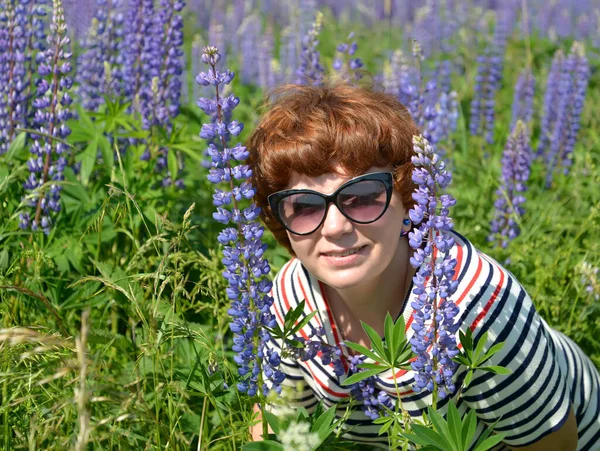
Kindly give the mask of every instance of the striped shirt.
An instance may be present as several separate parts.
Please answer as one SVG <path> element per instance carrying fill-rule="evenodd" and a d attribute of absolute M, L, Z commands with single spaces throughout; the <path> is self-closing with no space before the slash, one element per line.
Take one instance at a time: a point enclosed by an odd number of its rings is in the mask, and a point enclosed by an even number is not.
<path fill-rule="evenodd" d="M 454 278 L 460 282 L 452 298 L 459 308 L 458 320 L 462 331 L 471 329 L 475 341 L 488 331 L 488 347 L 504 341 L 504 347 L 486 364 L 505 366 L 512 374 L 504 375 L 476 371 L 470 384 L 456 403 L 463 416 L 468 408 L 474 409 L 478 418 L 476 440 L 487 426 L 497 421 L 495 431 L 505 433 L 504 445 L 523 446 L 534 443 L 560 428 L 567 419 L 572 404 L 576 416 L 578 432 L 578 450 L 600 450 L 600 378 L 597 370 L 576 344 L 564 335 L 554 330 L 538 315 L 529 296 L 512 274 L 487 255 L 480 252 L 460 234 L 452 232 L 456 243 L 450 252 L 457 262 Z M 292 259 L 283 266 L 275 279 L 271 293 L 274 299 L 272 309 L 281 327 L 285 313 L 305 300 L 304 315 L 317 312 L 299 334 L 308 339 L 316 328 L 325 327 L 327 344 L 338 345 L 343 340 L 326 298 L 322 284 L 306 270 L 298 259 Z M 341 384 L 349 375 L 335 376 L 332 365 L 323 365 L 319 356 L 305 362 L 282 358 L 281 370 L 287 375 L 283 385 L 293 392 L 292 407 L 304 407 L 310 412 L 321 399 L 326 407 L 336 405 L 338 418 L 345 415 L 351 389 Z M 345 438 L 360 443 L 368 443 L 384 449 L 387 445 L 387 437 L 378 435 L 379 428 L 357 407 L 347 416 Z M 412 371 L 400 370 L 396 375 L 403 408 L 413 417 L 420 417 L 431 403 L 431 394 L 413 392 L 414 375 Z M 376 377 L 375 387 L 396 397 L 393 376 L 389 370 Z M 413 309 L 411 305 L 412 285 L 401 313 L 405 319 L 407 340 L 412 337 Z M 456 386 L 460 387 L 466 375 L 466 369 L 460 366 L 455 375 Z M 449 399 L 438 402 L 439 413 L 446 414 Z M 282 344 L 273 339 L 272 345 L 279 349 Z M 269 406 L 276 412 L 277 406 Z"/>

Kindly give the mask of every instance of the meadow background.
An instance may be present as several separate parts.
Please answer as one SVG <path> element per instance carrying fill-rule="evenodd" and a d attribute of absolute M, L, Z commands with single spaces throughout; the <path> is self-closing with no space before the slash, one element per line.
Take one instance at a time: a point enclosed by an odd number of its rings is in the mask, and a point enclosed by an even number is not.
<path fill-rule="evenodd" d="M 436 143 L 454 174 L 450 191 L 458 201 L 451 214 L 457 231 L 507 267 L 528 290 L 545 321 L 574 339 L 600 367 L 600 151 L 599 121 L 600 5 L 596 0 L 509 0 L 262 1 L 152 0 L 64 2 L 67 24 L 61 22 L 59 1 L 4 0 L 0 1 L 0 233 L 0 446 L 4 449 L 239 449 L 248 441 L 253 399 L 235 389 L 239 378 L 233 356 L 226 289 L 218 234 L 222 226 L 212 219 L 214 186 L 207 179 L 206 142 L 198 136 L 202 123 L 212 121 L 196 105 L 197 97 L 214 95 L 211 90 L 195 83 L 204 44 L 221 48 L 220 66 L 237 72 L 230 89 L 241 99 L 233 117 L 246 125 L 239 138 L 243 141 L 256 124 L 265 92 L 285 81 L 297 82 L 299 68 L 306 67 L 306 39 L 318 11 L 324 15 L 316 49 L 325 72 L 335 73 L 336 48 L 352 33 L 358 49 L 346 59 L 359 58 L 376 83 L 405 100 L 420 92 L 424 103 L 438 111 L 437 118 L 421 117 L 424 130 L 434 120 L 448 118 Z M 523 214 L 511 213 L 521 232 L 504 247 L 489 239 L 497 198 L 502 196 L 503 153 L 513 126 L 513 104 L 524 97 L 517 80 L 525 68 L 535 78 L 531 114 L 523 117 L 531 145 L 531 174 L 525 181 Z M 567 56 L 576 40 L 583 48 L 590 67 L 583 111 L 577 112 L 574 72 L 562 67 L 559 88 L 551 80 L 553 58 L 559 49 Z M 287 259 L 287 253 L 265 234 L 272 277 Z M 420 62 L 412 55 L 413 39 L 421 45 L 424 57 Z M 489 124 L 488 135 L 473 128 L 476 120 Z M 559 136 L 559 156 L 546 157 Z M 487 113 L 474 116 L 481 95 L 480 103 Z M 37 158 L 50 154 L 47 169 Z M 437 88 L 426 87 L 429 80 L 438 80 Z"/>

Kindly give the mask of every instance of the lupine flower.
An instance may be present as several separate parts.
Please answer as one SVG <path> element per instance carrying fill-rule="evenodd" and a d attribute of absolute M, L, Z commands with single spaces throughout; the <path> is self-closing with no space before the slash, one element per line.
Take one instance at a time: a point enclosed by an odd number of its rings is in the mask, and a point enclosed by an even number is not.
<path fill-rule="evenodd" d="M 257 63 L 259 56 L 259 50 L 258 46 L 260 34 L 260 18 L 256 15 L 252 15 L 245 20 L 240 28 L 240 34 L 242 37 L 240 44 L 240 52 L 242 60 L 241 64 L 240 77 L 241 82 L 245 84 L 258 84 L 259 80 L 259 71 Z"/>
<path fill-rule="evenodd" d="M 124 24 L 124 34 L 120 49 L 123 56 L 122 72 L 123 84 L 123 93 L 126 100 L 133 102 L 133 109 L 139 110 L 139 98 L 143 86 L 149 86 L 153 77 L 158 75 L 158 70 L 152 71 L 156 64 L 157 58 L 155 52 L 158 47 L 152 44 L 153 34 L 153 23 L 154 9 L 152 0 L 131 0 Z"/>
<path fill-rule="evenodd" d="M 409 261 L 418 270 L 413 279 L 415 299 L 411 304 L 415 311 L 412 327 L 415 333 L 410 341 L 413 352 L 417 353 L 417 358 L 411 365 L 415 373 L 414 391 L 419 392 L 426 390 L 433 393 L 437 387 L 437 398 L 442 399 L 454 392 L 455 388 L 452 378 L 457 365 L 451 359 L 458 354 L 455 334 L 460 324 L 454 319 L 459 309 L 450 298 L 457 288 L 458 283 L 453 277 L 457 261 L 451 257 L 449 252 L 455 242 L 449 233 L 454 224 L 448 216 L 449 210 L 456 202 L 452 196 L 440 193 L 450 184 L 451 175 L 445 168 L 444 163 L 426 139 L 417 135 L 413 139 L 415 154 L 411 159 L 415 167 L 412 178 L 413 182 L 418 186 L 413 195 L 416 204 L 409 212 L 410 220 L 417 226 L 409 234 L 409 244 L 416 251 Z"/>
<path fill-rule="evenodd" d="M 257 67 L 258 71 L 258 84 L 264 89 L 271 89 L 275 87 L 276 83 L 275 73 L 274 73 L 272 64 L 274 48 L 274 38 L 271 30 L 267 29 L 265 33 L 259 38 Z"/>
<path fill-rule="evenodd" d="M 504 56 L 506 45 L 508 25 L 502 20 L 497 20 L 496 27 L 491 45 L 484 53 L 477 58 L 478 65 L 475 80 L 474 95 L 471 104 L 471 114 L 470 131 L 472 135 L 484 136 L 487 142 L 491 144 L 494 140 L 495 98 L 502 79 Z"/>
<path fill-rule="evenodd" d="M 297 58 L 297 48 L 296 35 L 290 27 L 286 27 L 281 34 L 281 42 L 279 56 L 281 79 L 284 82 L 290 81 L 295 74 Z"/>
<path fill-rule="evenodd" d="M 324 75 L 324 69 L 321 65 L 320 60 L 320 52 L 316 49 L 319 42 L 318 37 L 322 26 L 323 14 L 317 11 L 315 20 L 307 34 L 303 36 L 302 43 L 302 50 L 300 56 L 300 64 L 296 72 L 297 79 L 296 84 L 307 84 L 320 85 Z"/>
<path fill-rule="evenodd" d="M 551 67 L 547 77 L 543 112 L 541 123 L 540 137 L 536 155 L 540 156 L 546 154 L 551 141 L 553 126 L 556 120 L 558 108 L 557 102 L 558 94 L 558 90 L 564 63 L 564 53 L 560 48 L 554 55 Z"/>
<path fill-rule="evenodd" d="M 551 185 L 552 175 L 557 166 L 562 167 L 565 174 L 569 171 L 572 161 L 572 154 L 579 130 L 581 116 L 585 100 L 585 94 L 590 75 L 589 64 L 581 44 L 575 42 L 563 65 L 558 87 L 558 101 L 556 119 L 553 125 L 552 135 L 549 151 L 546 156 L 548 171 L 546 181 L 546 186 Z"/>
<path fill-rule="evenodd" d="M 485 136 L 486 141 L 491 144 L 494 138 L 493 138 L 495 115 L 495 97 L 498 89 L 502 74 L 500 68 L 500 56 L 496 55 L 493 51 L 489 50 L 483 55 L 480 55 L 477 59 L 477 73 L 475 78 L 474 95 L 471 102 L 470 131 L 472 135 Z"/>
<path fill-rule="evenodd" d="M 522 121 L 518 121 L 506 144 L 502 159 L 502 172 L 499 189 L 496 191 L 495 214 L 491 224 L 491 234 L 488 240 L 497 242 L 502 248 L 506 248 L 509 242 L 518 236 L 520 232 L 518 220 L 525 212 L 523 205 L 526 200 L 523 194 L 527 189 L 527 182 L 529 178 L 533 153 L 530 147 L 527 128 Z"/>
<path fill-rule="evenodd" d="M 372 376 L 351 385 L 350 390 L 353 398 L 362 403 L 361 407 L 366 416 L 373 420 L 379 418 L 386 411 L 384 409 L 393 410 L 393 404 L 392 400 L 386 391 L 377 389 L 375 385 L 376 381 L 376 377 Z M 348 359 L 349 369 L 349 375 L 362 371 L 358 365 L 364 362 L 366 356 L 354 355 Z"/>
<path fill-rule="evenodd" d="M 353 79 L 357 80 L 362 78 L 362 74 L 358 71 L 363 65 L 361 58 L 352 58 L 356 52 L 357 46 L 356 41 L 353 41 L 354 34 L 352 31 L 345 42 L 338 45 L 336 49 L 338 53 L 333 63 L 333 67 L 345 80 Z"/>
<path fill-rule="evenodd" d="M 437 81 L 439 77 L 436 72 L 429 80 L 425 81 L 421 71 L 421 63 L 423 59 L 422 49 L 418 43 L 413 41 L 413 54 L 417 67 L 410 66 L 400 52 L 395 52 L 392 58 L 391 67 L 394 75 L 386 77 L 386 84 L 392 91 L 397 90 L 398 99 L 407 107 L 412 117 L 424 136 L 430 143 L 435 144 L 449 137 L 450 133 L 456 129 L 458 117 L 458 104 L 456 92 L 450 91 L 444 91 L 438 87 Z M 443 80 L 445 85 L 449 86 L 449 80 Z"/>
<path fill-rule="evenodd" d="M 0 6 L 0 154 L 5 153 L 16 134 L 16 129 L 26 127 L 28 122 L 28 116 L 31 79 L 32 79 L 31 64 L 33 51 L 31 47 L 32 35 L 37 32 L 39 27 L 38 23 L 40 16 L 45 14 L 38 3 L 45 3 L 33 0 L 8 0 Z M 42 33 L 41 38 L 45 38 Z"/>
<path fill-rule="evenodd" d="M 272 339 L 265 327 L 275 327 L 276 321 L 270 310 L 273 300 L 269 295 L 272 284 L 266 277 L 270 271 L 270 265 L 264 257 L 266 246 L 261 240 L 264 230 L 258 221 L 260 209 L 253 203 L 243 209 L 241 203 L 253 198 L 255 192 L 249 180 L 253 172 L 243 162 L 249 155 L 245 147 L 239 143 L 232 147 L 224 146 L 228 138 L 240 134 L 244 125 L 236 121 L 224 122 L 223 111 L 233 110 L 240 101 L 232 95 L 228 98 L 220 97 L 223 87 L 230 84 L 235 75 L 227 69 L 223 72 L 217 71 L 216 66 L 220 56 L 216 47 L 204 47 L 202 61 L 210 66 L 209 72 L 200 72 L 196 78 L 197 83 L 206 86 L 213 85 L 216 90 L 216 99 L 199 99 L 198 105 L 209 117 L 216 111 L 217 121 L 203 124 L 200 136 L 205 139 L 220 139 L 222 144 L 221 150 L 213 144 L 209 144 L 209 154 L 213 162 L 207 178 L 214 184 L 224 183 L 225 189 L 216 189 L 212 200 L 216 208 L 213 219 L 226 225 L 233 223 L 233 227 L 227 227 L 218 235 L 218 241 L 224 245 L 223 262 L 226 268 L 223 275 L 228 281 L 227 295 L 231 301 L 229 312 L 232 318 L 230 328 L 234 335 L 235 360 L 242 379 L 238 384 L 238 389 L 252 396 L 261 391 L 266 395 L 270 388 L 280 392 L 284 375 L 279 369 L 280 355 L 266 344 Z"/>
<path fill-rule="evenodd" d="M 527 124 L 531 121 L 533 114 L 533 101 L 535 89 L 535 79 L 530 69 L 524 69 L 519 76 L 518 80 L 515 87 L 512 112 L 512 119 L 510 128 L 512 131 L 518 120 L 520 120 Z"/>
<path fill-rule="evenodd" d="M 123 16 L 119 11 L 119 0 L 95 0 L 98 8 L 87 36 L 83 41 L 84 50 L 78 58 L 77 82 L 79 86 L 78 93 L 81 98 L 83 107 L 91 111 L 96 111 L 103 102 L 105 95 L 118 95 L 121 87 L 120 78 L 120 67 L 117 63 L 119 42 L 122 35 Z"/>
<path fill-rule="evenodd" d="M 36 109 L 34 124 L 36 129 L 43 133 L 63 140 L 71 133 L 65 122 L 71 117 L 70 107 L 72 100 L 69 91 L 72 85 L 72 79 L 68 76 L 71 70 L 69 44 L 62 6 L 60 0 L 53 0 L 53 14 L 48 37 L 48 49 L 38 54 L 39 67 L 36 98 L 33 105 Z M 51 215 L 60 211 L 60 184 L 51 183 L 49 187 L 44 185 L 48 182 L 59 182 L 64 179 L 63 171 L 67 164 L 68 149 L 65 144 L 41 135 L 33 135 L 34 140 L 30 150 L 32 156 L 28 162 L 30 175 L 24 185 L 25 189 L 31 192 L 27 199 L 28 205 L 34 208 L 33 216 L 24 212 L 20 216 L 20 227 L 36 231 L 42 229 L 45 233 L 49 233 L 52 223 Z"/>

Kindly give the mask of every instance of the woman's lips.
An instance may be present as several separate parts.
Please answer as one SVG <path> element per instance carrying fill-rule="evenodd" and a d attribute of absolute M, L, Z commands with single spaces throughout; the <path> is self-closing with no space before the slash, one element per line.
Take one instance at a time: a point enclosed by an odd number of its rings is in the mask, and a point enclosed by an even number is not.
<path fill-rule="evenodd" d="M 357 248 L 353 248 L 345 251 L 336 251 L 333 253 L 322 253 L 321 255 L 330 265 L 335 266 L 347 266 L 352 264 L 364 256 L 367 246 L 362 246 Z M 350 253 L 349 255 L 344 255 Z"/>

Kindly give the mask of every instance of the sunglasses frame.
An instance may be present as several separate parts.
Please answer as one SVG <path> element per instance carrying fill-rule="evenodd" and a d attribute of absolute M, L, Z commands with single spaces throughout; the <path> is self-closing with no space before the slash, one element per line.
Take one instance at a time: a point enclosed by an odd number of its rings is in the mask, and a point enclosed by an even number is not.
<path fill-rule="evenodd" d="M 284 228 L 293 234 L 303 236 L 311 234 L 318 230 L 324 222 L 326 218 L 328 209 L 330 203 L 334 203 L 340 212 L 349 220 L 358 224 L 369 224 L 375 222 L 384 215 L 388 208 L 392 197 L 394 176 L 392 172 L 375 172 L 362 175 L 349 180 L 336 189 L 333 193 L 328 195 L 309 189 L 292 189 L 279 191 L 269 195 L 267 199 L 273 215 Z M 383 210 L 375 219 L 364 222 L 354 220 L 345 213 L 338 202 L 338 195 L 344 188 L 365 180 L 374 180 L 383 182 L 386 190 L 386 204 Z M 314 194 L 325 200 L 325 207 L 323 217 L 317 226 L 309 232 L 300 233 L 292 230 L 286 225 L 279 211 L 279 206 L 282 200 L 292 194 Z"/>

